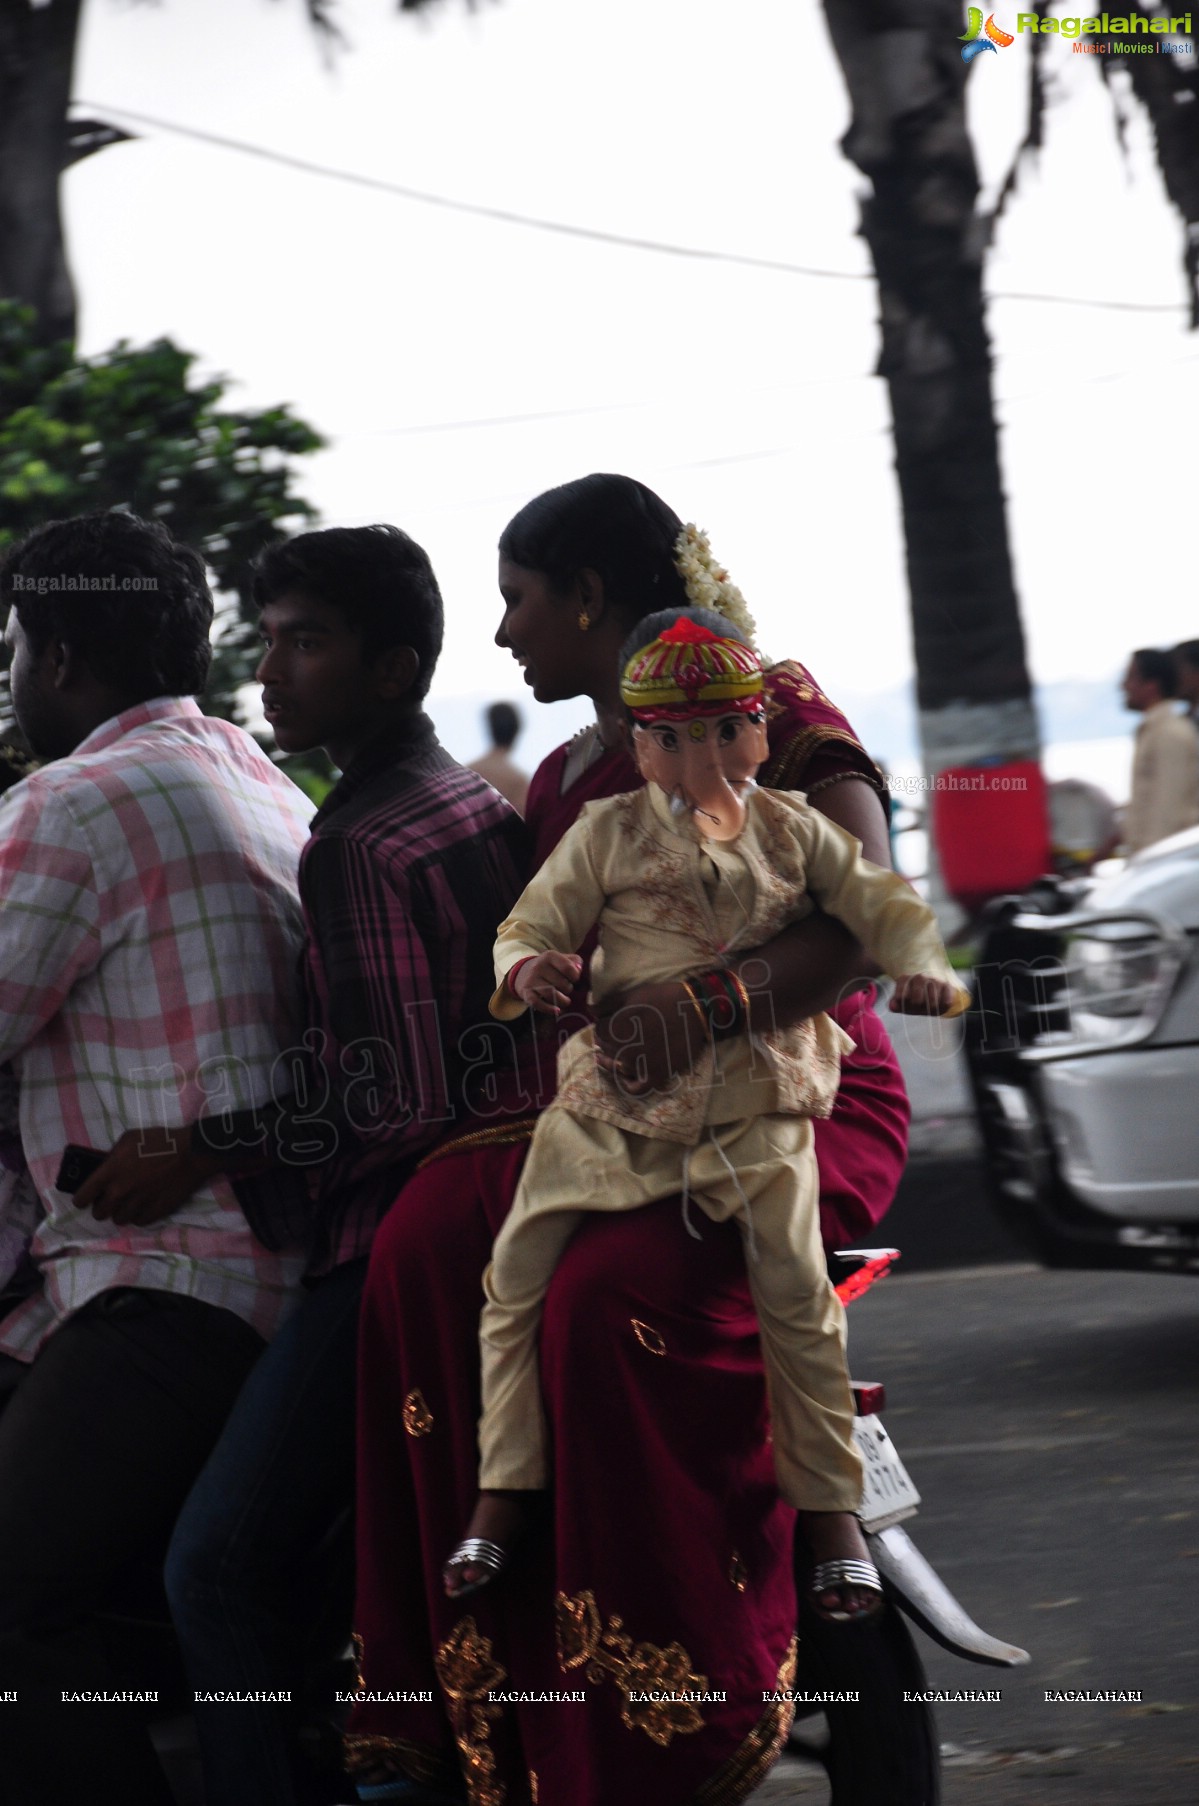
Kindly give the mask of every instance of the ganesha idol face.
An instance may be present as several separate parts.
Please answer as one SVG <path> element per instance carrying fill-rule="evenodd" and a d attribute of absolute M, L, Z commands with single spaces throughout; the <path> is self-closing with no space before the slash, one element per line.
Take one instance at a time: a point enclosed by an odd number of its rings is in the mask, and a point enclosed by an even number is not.
<path fill-rule="evenodd" d="M 768 752 L 763 712 L 716 712 L 709 708 L 706 712 L 646 720 L 635 716 L 632 732 L 634 758 L 643 777 L 666 793 L 679 812 L 689 813 L 702 835 L 713 841 L 733 841 L 742 830 L 746 812 L 744 798 Z"/>

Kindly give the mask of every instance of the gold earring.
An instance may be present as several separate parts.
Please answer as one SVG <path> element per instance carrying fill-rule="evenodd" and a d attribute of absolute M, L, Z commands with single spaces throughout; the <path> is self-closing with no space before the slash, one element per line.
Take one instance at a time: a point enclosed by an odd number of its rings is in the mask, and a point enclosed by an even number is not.
<path fill-rule="evenodd" d="M 591 623 L 588 611 L 584 608 L 580 610 L 577 618 L 579 630 L 585 632 L 589 630 Z"/>

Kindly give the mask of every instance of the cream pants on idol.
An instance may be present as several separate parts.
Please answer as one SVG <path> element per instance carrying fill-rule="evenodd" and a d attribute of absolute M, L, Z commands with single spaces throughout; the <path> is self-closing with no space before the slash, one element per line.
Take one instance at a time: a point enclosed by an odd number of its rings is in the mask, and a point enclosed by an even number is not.
<path fill-rule="evenodd" d="M 538 1379 L 537 1338 L 546 1290 L 567 1243 L 589 1212 L 626 1212 L 681 1192 L 685 1199 L 679 1233 L 692 1232 L 686 1198 L 716 1222 L 733 1218 L 741 1226 L 769 1389 L 775 1464 L 780 1490 L 791 1505 L 805 1511 L 855 1511 L 861 1500 L 862 1472 L 852 1435 L 853 1403 L 846 1369 L 844 1311 L 827 1276 L 819 1232 L 818 1177 L 810 1119 L 769 1114 L 709 1127 L 696 1148 L 648 1138 L 553 1104 L 540 1118 L 512 1209 L 497 1238 L 483 1283 L 487 1299 L 481 1322 L 483 1385 L 480 1486 L 489 1490 L 540 1490 L 546 1485 L 546 1432 Z"/>

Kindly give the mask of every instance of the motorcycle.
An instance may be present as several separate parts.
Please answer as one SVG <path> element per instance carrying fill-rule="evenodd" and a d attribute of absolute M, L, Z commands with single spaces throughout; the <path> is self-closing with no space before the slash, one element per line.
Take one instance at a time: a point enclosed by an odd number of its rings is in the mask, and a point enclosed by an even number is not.
<path fill-rule="evenodd" d="M 903 1527 L 918 1511 L 921 1498 L 882 1422 L 886 1388 L 878 1382 L 854 1382 L 855 1437 L 865 1472 L 859 1518 L 885 1593 L 885 1609 L 871 1623 L 839 1625 L 822 1620 L 801 1597 L 797 1714 L 788 1745 L 789 1754 L 820 1763 L 830 1777 L 832 1806 L 936 1806 L 940 1798 L 939 1750 L 931 1704 L 907 1697 L 928 1690 L 923 1668 L 905 1617 L 946 1649 L 968 1661 L 1002 1668 L 1028 1664 L 1029 1652 L 982 1631 L 941 1580 Z M 861 1296 L 889 1271 L 900 1252 L 893 1248 L 839 1250 L 837 1259 L 861 1264 L 835 1287 L 844 1304 Z"/>
<path fill-rule="evenodd" d="M 886 1388 L 879 1382 L 854 1382 L 855 1434 L 865 1473 L 859 1516 L 870 1553 L 883 1581 L 886 1603 L 878 1617 L 867 1624 L 831 1624 L 812 1611 L 803 1592 L 812 1561 L 797 1537 L 796 1575 L 800 1600 L 796 1719 L 787 1748 L 790 1755 L 818 1763 L 829 1776 L 832 1806 L 939 1806 L 939 1749 L 932 1706 L 904 1696 L 926 1692 L 927 1681 L 907 1619 L 953 1653 L 973 1662 L 1006 1668 L 1029 1663 L 1028 1652 L 983 1632 L 945 1586 L 903 1527 L 919 1511 L 920 1496 L 881 1420 Z M 195 1799 L 197 1784 L 190 1721 L 180 1715 L 161 1726 L 155 1742 L 182 1799 Z M 844 1304 L 852 1303 L 887 1273 L 900 1254 L 894 1247 L 841 1250 L 836 1258 L 857 1266 L 836 1288 Z M 312 1731 L 327 1746 L 330 1765 L 336 1765 L 335 1727 L 324 1721 Z M 138 1631 L 157 1628 L 150 1612 Z M 343 1680 L 352 1686 L 352 1667 Z"/>

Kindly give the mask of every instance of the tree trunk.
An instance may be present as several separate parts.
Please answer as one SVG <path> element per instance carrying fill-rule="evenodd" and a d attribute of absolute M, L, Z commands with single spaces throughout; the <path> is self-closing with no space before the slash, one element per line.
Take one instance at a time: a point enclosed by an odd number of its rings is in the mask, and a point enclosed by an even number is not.
<path fill-rule="evenodd" d="M 47 342 L 75 337 L 75 298 L 65 254 L 59 198 L 74 55 L 82 0 L 56 0 L 34 7 L 29 0 L 0 0 L 0 295 L 30 304 L 37 315 L 39 335 Z"/>
<path fill-rule="evenodd" d="M 1133 92 L 1150 117 L 1157 159 L 1168 198 L 1180 214 L 1184 225 L 1183 263 L 1187 281 L 1191 329 L 1199 328 L 1199 70 L 1170 54 L 1120 54 L 1130 43 L 1144 43 L 1144 39 L 1112 35 L 1099 39 L 1105 53 L 1101 66 L 1107 81 L 1117 69 L 1127 72 Z"/>
<path fill-rule="evenodd" d="M 824 0 L 829 30 L 849 91 L 853 118 L 842 149 L 872 183 L 862 203 L 862 226 L 878 279 L 882 338 L 879 372 L 888 382 L 904 528 L 914 638 L 921 740 L 928 773 L 985 759 L 1037 758 L 1039 742 L 1011 564 L 991 384 L 991 363 L 982 290 L 983 223 L 974 210 L 979 184 L 965 117 L 962 9 L 955 0 L 912 0 L 900 10 L 881 0 Z"/>

